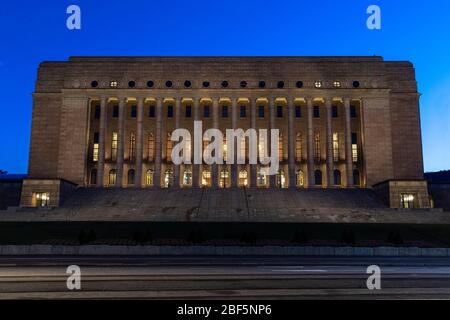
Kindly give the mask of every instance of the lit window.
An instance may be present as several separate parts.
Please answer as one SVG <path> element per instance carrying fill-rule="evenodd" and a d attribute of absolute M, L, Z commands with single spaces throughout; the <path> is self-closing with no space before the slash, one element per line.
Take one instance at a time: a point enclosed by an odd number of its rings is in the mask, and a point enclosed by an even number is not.
<path fill-rule="evenodd" d="M 280 132 L 278 143 L 278 161 L 283 161 L 283 137 L 281 133 Z"/>
<path fill-rule="evenodd" d="M 118 85 L 117 81 L 111 81 L 110 83 L 110 87 L 114 88 L 118 86 Z"/>
<path fill-rule="evenodd" d="M 263 187 L 267 185 L 267 180 L 265 172 L 264 172 L 262 168 L 258 173 L 257 176 L 257 183 L 258 187 Z"/>
<path fill-rule="evenodd" d="M 335 88 L 340 88 L 341 86 L 341 82 L 339 81 L 335 81 L 334 80 L 333 85 Z"/>
<path fill-rule="evenodd" d="M 304 174 L 302 170 L 298 170 L 296 173 L 296 181 L 297 187 L 304 187 Z"/>
<path fill-rule="evenodd" d="M 322 85 L 322 81 L 316 81 L 314 85 L 315 85 L 316 88 L 322 88 L 323 84 Z"/>
<path fill-rule="evenodd" d="M 220 187 L 222 188 L 226 188 L 229 184 L 229 172 L 226 170 L 221 170 L 220 175 Z"/>
<path fill-rule="evenodd" d="M 239 173 L 239 186 L 243 187 L 247 187 L 248 185 L 248 174 L 246 170 L 241 170 Z"/>
<path fill-rule="evenodd" d="M 150 170 L 147 170 L 146 175 L 146 185 L 149 186 L 153 186 L 154 182 L 153 180 L 154 176 L 154 171 L 152 169 L 148 169 Z"/>
<path fill-rule="evenodd" d="M 202 173 L 202 186 L 206 187 L 211 186 L 211 172 L 208 170 L 204 170 Z"/>
<path fill-rule="evenodd" d="M 116 171 L 117 170 L 113 169 L 109 171 L 108 181 L 108 185 L 110 186 L 114 186 L 116 183 Z"/>
<path fill-rule="evenodd" d="M 407 209 L 411 209 L 416 208 L 416 199 L 415 195 L 411 194 L 401 194 L 401 200 L 400 198 L 401 204 L 401 208 Z"/>
<path fill-rule="evenodd" d="M 169 188 L 173 186 L 174 180 L 173 171 L 170 169 L 169 169 L 165 171 L 164 180 L 164 188 Z"/>
<path fill-rule="evenodd" d="M 33 206 L 36 207 L 44 207 L 49 206 L 50 202 L 50 196 L 48 192 L 38 192 L 33 194 Z"/>
<path fill-rule="evenodd" d="M 166 150 L 167 154 L 166 153 L 167 161 L 172 161 L 172 148 L 173 144 L 172 142 L 170 133 L 168 133 L 167 136 Z"/>
<path fill-rule="evenodd" d="M 333 158 L 334 162 L 338 162 L 339 160 L 339 138 L 338 133 L 333 133 Z"/>
<path fill-rule="evenodd" d="M 112 135 L 111 152 L 111 159 L 112 161 L 116 161 L 117 157 L 117 149 L 118 137 L 117 132 L 113 132 Z"/>
<path fill-rule="evenodd" d="M 93 161 L 96 162 L 98 161 L 99 157 L 99 133 L 97 132 L 95 132 L 94 135 L 93 153 Z"/>
<path fill-rule="evenodd" d="M 286 188 L 286 183 L 285 174 L 283 170 L 279 170 L 276 176 L 276 184 L 277 188 Z"/>
<path fill-rule="evenodd" d="M 259 157 L 262 158 L 266 157 L 266 147 L 267 149 L 266 140 L 266 136 L 265 138 L 263 134 L 263 136 L 261 136 L 259 140 L 258 147 Z"/>
<path fill-rule="evenodd" d="M 316 161 L 320 161 L 321 159 L 320 139 L 320 134 L 318 133 L 316 133 L 315 138 L 315 144 L 314 157 Z"/>
<path fill-rule="evenodd" d="M 153 133 L 149 133 L 148 136 L 148 161 L 152 161 L 154 160 L 155 142 L 154 136 Z"/>
<path fill-rule="evenodd" d="M 191 170 L 185 170 L 183 176 L 183 185 L 186 186 L 191 186 L 192 184 L 192 174 Z"/>
<path fill-rule="evenodd" d="M 353 133 L 351 134 L 352 150 L 352 161 L 356 163 L 357 161 L 358 163 L 358 156 L 357 133 Z"/>
<path fill-rule="evenodd" d="M 302 160 L 302 138 L 301 133 L 298 133 L 296 136 L 295 154 L 295 157 L 297 162 L 301 162 Z"/>
<path fill-rule="evenodd" d="M 131 133 L 130 136 L 129 156 L 130 161 L 134 160 L 135 159 L 136 147 L 136 138 L 134 133 Z"/>
<path fill-rule="evenodd" d="M 225 162 L 227 158 L 227 140 L 225 137 L 223 140 L 223 158 Z"/>

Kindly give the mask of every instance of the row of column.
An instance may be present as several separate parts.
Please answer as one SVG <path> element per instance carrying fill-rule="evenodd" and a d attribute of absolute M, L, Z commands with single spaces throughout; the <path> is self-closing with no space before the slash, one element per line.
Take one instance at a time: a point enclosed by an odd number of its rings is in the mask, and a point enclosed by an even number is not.
<path fill-rule="evenodd" d="M 97 176 L 97 186 L 103 188 L 105 160 L 105 140 L 107 121 L 106 103 L 107 99 L 103 96 L 100 100 L 99 149 Z M 162 132 L 163 127 L 162 112 L 163 98 L 156 98 L 156 123 L 154 169 L 154 182 L 157 187 L 161 187 L 161 164 Z M 295 187 L 296 176 L 295 167 L 295 137 L 294 114 L 294 99 L 289 99 L 288 104 L 288 151 L 289 183 L 290 187 Z M 125 99 L 119 99 L 118 130 L 116 181 L 116 186 L 120 188 L 123 184 L 124 140 Z M 314 176 L 314 137 L 313 114 L 313 99 L 307 99 L 307 160 L 308 184 L 313 186 Z M 142 181 L 143 141 L 143 120 L 144 98 L 139 98 L 137 105 L 136 130 L 136 164 L 135 177 L 136 181 Z M 345 116 L 345 150 L 347 187 L 351 187 L 353 183 L 353 170 L 351 138 L 351 126 L 350 99 L 346 98 L 344 102 Z M 326 99 L 326 154 L 327 182 L 329 186 L 333 184 L 333 153 L 332 130 L 332 99 Z M 219 128 L 219 98 L 212 98 L 213 128 Z M 175 127 L 180 128 L 181 99 L 175 99 Z M 237 130 L 237 99 L 232 99 L 232 128 Z M 218 187 L 219 168 L 217 164 L 212 164 L 212 187 Z M 199 179 L 200 165 L 193 164 L 193 187 L 199 187 Z M 237 187 L 238 175 L 238 165 L 232 165 L 231 178 L 231 187 Z M 250 186 L 257 186 L 257 165 L 251 165 L 250 176 Z M 200 121 L 200 98 L 194 98 L 194 121 Z M 251 113 L 251 127 L 256 129 L 256 102 L 250 101 Z M 275 106 L 270 107 L 269 129 L 275 129 Z M 180 181 L 180 166 L 174 166 L 174 181 Z M 270 180 L 270 186 L 276 186 L 276 175 L 271 175 Z M 175 183 L 174 187 L 178 188 L 180 183 Z M 235 152 L 235 164 L 237 153 Z"/>

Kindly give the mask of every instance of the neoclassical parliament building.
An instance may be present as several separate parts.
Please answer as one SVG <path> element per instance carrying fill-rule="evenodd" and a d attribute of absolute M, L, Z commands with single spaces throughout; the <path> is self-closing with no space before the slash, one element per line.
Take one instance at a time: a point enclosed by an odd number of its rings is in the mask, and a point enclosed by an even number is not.
<path fill-rule="evenodd" d="M 328 190 L 371 189 L 391 208 L 430 208 L 430 202 L 423 174 L 423 166 L 418 93 L 414 67 L 410 62 L 392 62 L 376 57 L 71 57 L 68 61 L 40 63 L 34 94 L 28 178 L 22 184 L 21 207 L 64 206 L 64 200 L 73 190 L 124 189 L 156 190 L 165 189 L 213 189 L 223 193 L 227 189 L 271 189 L 274 194 L 285 189 L 300 193 L 313 189 Z M 225 133 L 225 129 L 279 129 L 279 172 L 266 177 L 259 164 L 190 164 L 174 165 L 170 156 L 175 143 L 171 139 L 171 133 L 178 128 L 194 129 L 194 121 L 202 121 L 203 130 L 214 127 Z M 248 143 L 237 146 L 248 152 Z"/>

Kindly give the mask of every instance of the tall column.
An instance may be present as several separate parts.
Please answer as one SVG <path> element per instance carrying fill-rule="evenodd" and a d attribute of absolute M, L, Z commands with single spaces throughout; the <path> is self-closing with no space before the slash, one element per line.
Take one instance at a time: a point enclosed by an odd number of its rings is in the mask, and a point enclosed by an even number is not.
<path fill-rule="evenodd" d="M 193 165 L 193 187 L 197 189 L 200 185 L 200 176 L 199 178 L 200 170 L 200 166 L 199 164 L 195 164 L 192 161 Z M 200 109 L 199 111 L 200 105 L 200 100 L 199 98 L 195 98 L 193 99 L 194 107 L 194 121 L 199 121 L 200 119 Z M 195 149 L 193 145 L 191 150 L 195 151 Z M 192 152 L 192 158 L 194 153 L 195 152 Z M 192 140 L 192 143 L 194 143 L 194 140 Z"/>
<path fill-rule="evenodd" d="M 119 104 L 118 127 L 118 133 L 117 152 L 116 175 L 116 187 L 122 188 L 123 184 L 123 173 L 124 151 L 124 120 L 125 98 L 119 98 Z"/>
<path fill-rule="evenodd" d="M 288 97 L 288 141 L 288 154 L 289 176 L 289 188 L 296 188 L 295 162 L 295 140 L 294 115 L 295 117 L 294 109 L 295 107 L 293 98 Z"/>
<path fill-rule="evenodd" d="M 100 113 L 99 136 L 99 146 L 98 157 L 97 180 L 97 187 L 104 187 L 104 175 L 105 153 L 105 146 L 106 124 L 107 115 L 106 104 L 106 98 L 102 96 L 100 106 Z"/>
<path fill-rule="evenodd" d="M 238 185 L 238 173 L 237 154 L 237 150 L 239 147 L 239 143 L 236 143 L 235 139 L 233 139 L 233 143 L 234 155 L 233 163 L 231 166 L 231 187 L 237 187 Z M 232 97 L 232 127 L 234 130 L 237 129 L 237 99 L 236 97 Z"/>
<path fill-rule="evenodd" d="M 154 174 L 154 186 L 158 188 L 161 187 L 161 158 L 162 136 L 162 98 L 157 96 L 156 101 L 156 122 L 155 145 L 155 150 L 154 169 L 155 167 Z"/>
<path fill-rule="evenodd" d="M 144 99 L 139 97 L 137 105 L 137 124 L 136 133 L 137 131 L 136 140 L 136 166 L 135 187 L 140 188 L 142 187 L 142 170 L 143 148 L 143 111 Z"/>
<path fill-rule="evenodd" d="M 344 99 L 345 117 L 345 149 L 346 167 L 347 187 L 353 187 L 353 163 L 352 156 L 351 133 L 351 126 L 350 103 L 350 99 L 346 98 Z"/>
<path fill-rule="evenodd" d="M 268 137 L 268 142 L 267 144 L 269 149 L 270 155 L 272 158 L 271 150 L 272 147 L 271 142 L 271 133 L 272 129 L 275 129 L 275 113 L 276 111 L 275 98 L 271 97 L 269 100 L 269 111 L 270 115 L 269 122 L 270 131 Z M 269 178 L 269 187 L 271 188 L 275 188 L 276 186 L 276 175 L 270 175 Z M 278 153 L 278 149 L 276 152 Z"/>
<path fill-rule="evenodd" d="M 251 112 L 251 128 L 252 128 L 256 130 L 257 129 L 256 122 L 256 101 L 258 100 L 250 98 L 249 100 L 250 104 Z M 250 167 L 250 187 L 252 187 L 256 188 L 257 186 L 257 164 L 251 164 Z M 258 151 L 258 145 L 257 147 L 257 153 Z"/>
<path fill-rule="evenodd" d="M 218 129 L 219 127 L 219 98 L 213 98 L 212 102 L 213 112 L 213 128 Z M 219 165 L 217 164 L 213 164 L 212 167 L 212 187 L 216 189 L 219 185 Z"/>
<path fill-rule="evenodd" d="M 313 100 L 309 97 L 306 102 L 307 102 L 307 159 L 308 182 L 308 187 L 312 187 L 315 185 L 314 180 L 314 144 L 313 139 L 314 139 L 313 116 Z"/>
<path fill-rule="evenodd" d="M 175 128 L 180 128 L 180 122 L 181 104 L 181 98 L 175 98 Z M 180 186 L 180 165 L 174 165 L 174 188 L 179 188 Z"/>
<path fill-rule="evenodd" d="M 333 154 L 332 128 L 332 98 L 327 98 L 325 103 L 326 103 L 326 145 L 327 149 L 326 158 L 327 182 L 328 189 L 334 185 Z"/>

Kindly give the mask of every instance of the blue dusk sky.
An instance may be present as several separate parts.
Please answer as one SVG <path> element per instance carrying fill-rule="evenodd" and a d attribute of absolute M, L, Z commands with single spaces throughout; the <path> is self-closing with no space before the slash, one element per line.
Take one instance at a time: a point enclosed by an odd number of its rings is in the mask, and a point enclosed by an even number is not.
<path fill-rule="evenodd" d="M 248 56 L 302 56 L 379 55 L 388 60 L 407 60 L 414 63 L 421 96 L 421 118 L 425 171 L 450 170 L 450 1 L 442 0 L 417 1 L 393 0 L 285 1 L 244 0 L 168 1 L 154 0 L 130 1 L 96 0 L 48 1 L 3 1 L 0 6 L 0 104 L 1 110 L 0 135 L 0 169 L 13 173 L 27 173 L 33 89 L 39 63 L 46 60 L 65 60 L 71 56 L 95 55 L 108 56 L 122 55 L 133 56 L 189 56 L 193 55 Z M 379 5 L 382 11 L 382 29 L 371 31 L 366 26 L 366 8 L 372 4 Z M 81 7 L 81 30 L 70 31 L 66 27 L 66 9 L 71 3 Z"/>

